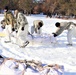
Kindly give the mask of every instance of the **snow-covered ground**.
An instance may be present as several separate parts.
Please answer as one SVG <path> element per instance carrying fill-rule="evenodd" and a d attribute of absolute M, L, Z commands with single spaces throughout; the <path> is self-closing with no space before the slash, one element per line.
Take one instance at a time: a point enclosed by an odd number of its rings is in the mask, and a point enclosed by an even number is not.
<path fill-rule="evenodd" d="M 33 15 L 29 16 L 26 16 L 29 24 L 29 32 L 32 30 L 30 30 L 34 20 L 39 19 L 43 20 L 44 24 L 44 26 L 42 28 L 42 33 L 43 34 L 39 35 L 34 34 L 34 38 L 31 38 L 30 34 L 28 37 L 29 42 L 30 40 L 30 44 L 25 48 L 18 48 L 20 47 L 14 44 L 10 43 L 7 44 L 3 42 L 3 38 L 1 36 L 0 41 L 0 54 L 6 57 L 11 57 L 17 59 L 25 59 L 30 60 L 32 59 L 41 61 L 42 63 L 51 64 L 56 64 L 63 65 L 65 69 L 65 71 L 64 75 L 76 75 L 76 40 L 74 37 L 73 40 L 73 44 L 74 42 L 73 46 L 69 46 L 65 45 L 67 44 L 67 39 L 66 35 L 67 31 L 65 30 L 61 35 L 57 37 L 57 42 L 59 43 L 55 44 L 51 44 L 51 33 L 55 31 L 56 29 L 55 24 L 56 22 L 67 21 L 71 21 L 75 23 L 76 23 L 76 20 L 65 20 L 54 18 L 46 18 L 46 16 L 44 15 Z M 0 15 L 0 22 L 3 19 L 3 15 Z"/>

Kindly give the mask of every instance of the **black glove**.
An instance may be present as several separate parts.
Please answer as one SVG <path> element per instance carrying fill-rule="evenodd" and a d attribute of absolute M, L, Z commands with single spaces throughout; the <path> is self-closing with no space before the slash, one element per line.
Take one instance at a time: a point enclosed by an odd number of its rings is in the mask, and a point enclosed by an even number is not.
<path fill-rule="evenodd" d="M 5 26 L 1 26 L 2 29 L 5 29 Z"/>
<path fill-rule="evenodd" d="M 23 32 L 24 28 L 24 27 L 22 27 L 21 29 Z"/>
<path fill-rule="evenodd" d="M 43 25 L 43 23 L 41 22 L 39 22 L 39 27 L 42 27 Z"/>
<path fill-rule="evenodd" d="M 57 35 L 56 33 L 52 33 L 55 38 Z"/>
<path fill-rule="evenodd" d="M 38 29 L 39 31 L 40 27 L 38 27 Z"/>
<path fill-rule="evenodd" d="M 18 31 L 15 32 L 18 33 Z"/>
<path fill-rule="evenodd" d="M 15 31 L 14 27 L 13 29 L 12 27 L 12 31 Z"/>

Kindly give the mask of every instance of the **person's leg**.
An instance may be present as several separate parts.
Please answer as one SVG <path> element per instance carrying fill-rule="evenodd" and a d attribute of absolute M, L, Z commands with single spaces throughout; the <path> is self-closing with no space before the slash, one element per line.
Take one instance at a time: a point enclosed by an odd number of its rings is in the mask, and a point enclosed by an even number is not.
<path fill-rule="evenodd" d="M 18 30 L 16 38 L 16 42 L 18 45 L 22 45 L 22 43 L 21 40 L 22 42 L 21 37 L 22 36 L 21 33 L 22 33 L 21 26 Z"/>
<path fill-rule="evenodd" d="M 10 35 L 12 31 L 12 29 L 11 25 L 6 25 L 5 32 L 6 35 L 5 40 L 6 43 L 11 42 L 11 35 Z"/>
<path fill-rule="evenodd" d="M 31 34 L 33 34 L 35 30 L 35 27 L 33 25 L 31 28 Z"/>
<path fill-rule="evenodd" d="M 30 43 L 27 41 L 28 29 L 28 25 L 25 25 L 25 27 L 23 31 L 21 30 L 21 26 L 19 29 L 17 35 L 17 42 L 16 40 L 17 44 L 19 44 L 20 46 L 24 46 L 26 43 Z"/>
<path fill-rule="evenodd" d="M 67 37 L 68 45 L 72 45 L 73 43 L 72 42 L 72 38 L 74 34 L 75 30 L 75 26 L 73 25 L 72 24 L 68 30 Z"/>
<path fill-rule="evenodd" d="M 38 33 L 38 29 L 36 27 L 35 29 L 35 33 Z"/>
<path fill-rule="evenodd" d="M 57 38 L 53 36 L 55 35 L 51 34 L 50 36 L 50 40 L 52 44 L 57 44 L 58 42 L 57 43 Z"/>
<path fill-rule="evenodd" d="M 39 28 L 41 29 L 38 29 L 37 33 L 40 34 L 41 34 L 41 30 L 43 29 Z"/>
<path fill-rule="evenodd" d="M 29 42 L 27 38 L 28 34 L 28 25 L 26 25 L 24 31 L 24 35 L 23 33 L 24 36 L 23 41 L 24 39 L 23 45 L 26 46 L 30 43 Z"/>

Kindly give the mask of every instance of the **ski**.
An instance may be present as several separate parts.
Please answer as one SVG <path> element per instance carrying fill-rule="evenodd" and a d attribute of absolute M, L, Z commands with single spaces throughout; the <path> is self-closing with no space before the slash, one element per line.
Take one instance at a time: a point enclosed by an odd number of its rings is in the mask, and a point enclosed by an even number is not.
<path fill-rule="evenodd" d="M 29 43 L 30 42 L 25 42 L 27 43 L 23 46 L 20 46 L 19 44 L 12 42 L 12 44 L 14 44 L 21 48 L 25 48 Z"/>

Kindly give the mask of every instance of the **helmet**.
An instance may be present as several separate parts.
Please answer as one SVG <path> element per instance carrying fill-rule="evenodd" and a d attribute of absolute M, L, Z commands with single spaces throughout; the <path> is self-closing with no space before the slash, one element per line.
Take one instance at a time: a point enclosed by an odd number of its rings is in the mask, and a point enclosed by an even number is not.
<path fill-rule="evenodd" d="M 4 10 L 5 9 L 7 12 L 8 10 L 8 6 L 5 6 Z"/>
<path fill-rule="evenodd" d="M 60 23 L 58 22 L 56 22 L 55 26 L 58 27 L 60 26 Z"/>

